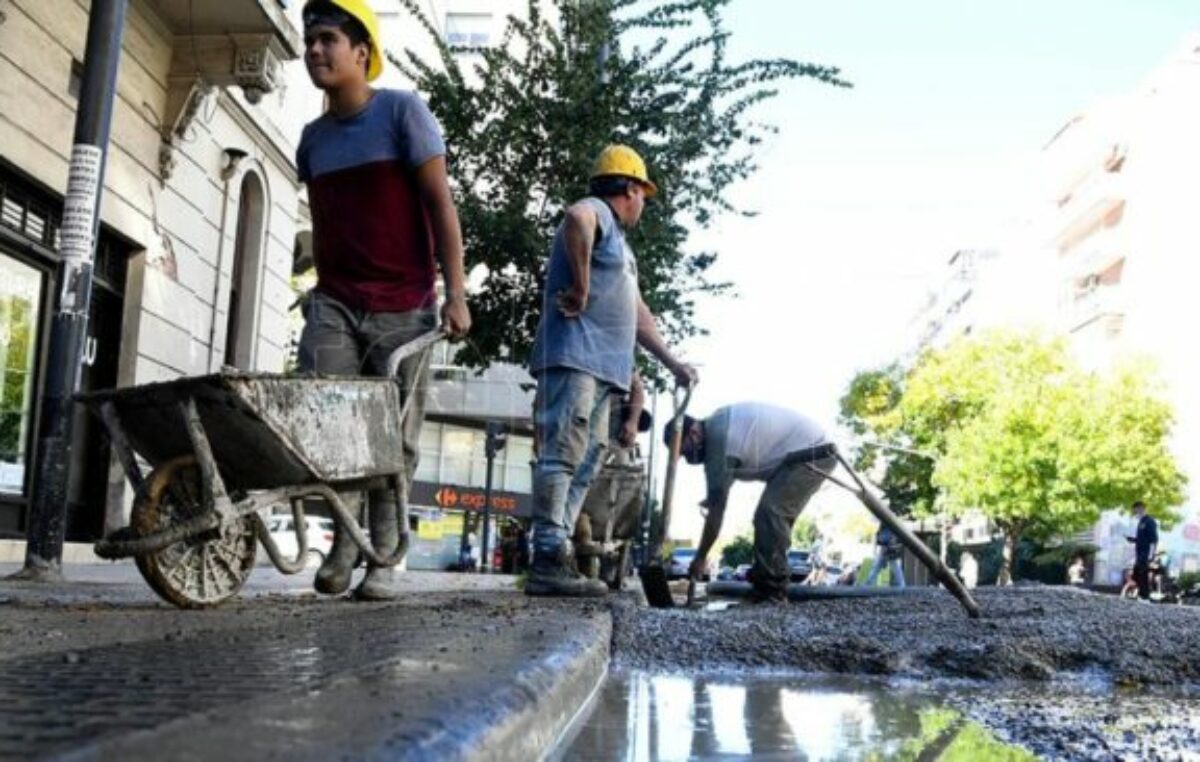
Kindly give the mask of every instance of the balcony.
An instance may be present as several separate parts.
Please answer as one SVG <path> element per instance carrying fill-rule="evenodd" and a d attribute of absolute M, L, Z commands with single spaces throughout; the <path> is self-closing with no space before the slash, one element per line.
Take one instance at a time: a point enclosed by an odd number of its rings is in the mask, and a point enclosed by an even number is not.
<path fill-rule="evenodd" d="M 1119 225 L 1125 203 L 1123 179 L 1119 175 L 1103 170 L 1097 170 L 1060 202 L 1059 219 L 1066 223 L 1055 237 L 1055 246 L 1064 254 L 1100 231 Z"/>
<path fill-rule="evenodd" d="M 1066 309 L 1070 331 L 1074 332 L 1102 318 L 1120 318 L 1124 313 L 1124 302 L 1118 286 L 1099 286 L 1076 293 Z"/>
<path fill-rule="evenodd" d="M 164 181 L 172 172 L 174 147 L 183 136 L 203 100 L 217 88 L 238 87 L 252 105 L 277 88 L 282 80 L 282 67 L 285 62 L 298 59 L 303 51 L 302 37 L 287 18 L 282 0 L 147 0 L 147 5 L 174 36 L 174 41 L 163 126 L 163 144 L 160 154 L 160 173 Z"/>
<path fill-rule="evenodd" d="M 1081 280 L 1091 276 L 1096 276 L 1106 272 L 1126 258 L 1128 251 L 1127 237 L 1119 228 L 1106 230 L 1092 236 L 1068 257 L 1069 272 L 1074 277 Z"/>

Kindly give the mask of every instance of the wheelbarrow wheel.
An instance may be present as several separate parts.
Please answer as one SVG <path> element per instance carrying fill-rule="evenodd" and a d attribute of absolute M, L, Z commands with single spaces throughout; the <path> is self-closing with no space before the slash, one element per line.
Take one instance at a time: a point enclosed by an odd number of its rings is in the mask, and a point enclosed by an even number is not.
<path fill-rule="evenodd" d="M 202 608 L 214 606 L 235 595 L 242 587 L 254 567 L 256 552 L 256 538 L 252 520 L 248 516 L 237 521 L 224 532 L 216 530 L 179 541 L 161 550 L 134 557 L 137 567 L 149 586 L 165 601 L 182 608 Z M 138 536 L 147 536 L 199 515 L 207 510 L 202 503 L 201 473 L 194 456 L 184 456 L 164 463 L 150 472 L 144 491 L 135 499 L 130 523 Z"/>

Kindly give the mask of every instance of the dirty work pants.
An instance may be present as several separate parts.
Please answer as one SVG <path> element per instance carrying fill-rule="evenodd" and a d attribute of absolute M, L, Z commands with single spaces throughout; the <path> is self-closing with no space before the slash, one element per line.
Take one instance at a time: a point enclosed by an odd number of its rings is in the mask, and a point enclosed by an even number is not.
<path fill-rule="evenodd" d="M 298 366 L 299 371 L 326 375 L 381 376 L 386 373 L 387 359 L 393 350 L 435 328 L 437 324 L 436 312 L 433 308 L 401 312 L 369 312 L 352 309 L 330 296 L 318 291 L 311 291 L 304 306 L 305 325 L 299 343 Z M 396 374 L 400 382 L 402 402 L 411 394 L 416 394 L 402 428 L 406 479 L 410 484 L 417 465 L 420 429 L 423 422 L 428 379 L 427 372 L 421 373 L 422 357 L 418 354 L 403 361 Z M 369 499 L 372 514 L 381 511 L 396 515 L 395 494 L 389 489 L 370 490 Z"/>
<path fill-rule="evenodd" d="M 887 551 L 877 546 L 874 561 L 865 585 L 869 587 L 876 584 L 879 573 L 886 567 L 890 569 L 890 586 L 902 588 L 906 586 L 902 565 L 900 558 L 887 559 Z"/>
<path fill-rule="evenodd" d="M 535 434 L 539 451 L 533 472 L 533 545 L 535 560 L 556 558 L 560 548 L 572 535 L 581 507 L 607 447 L 610 396 L 615 387 L 585 372 L 564 368 L 551 368 L 540 373 L 534 411 Z"/>
<path fill-rule="evenodd" d="M 751 579 L 755 588 L 770 593 L 785 591 L 790 578 L 790 570 L 787 558 L 793 525 L 805 506 L 820 487 L 824 479 L 802 464 L 784 464 L 777 469 L 768 480 L 754 515 L 754 563 L 751 572 Z M 828 457 L 814 462 L 810 465 L 823 473 L 830 473 L 837 466 L 836 458 Z"/>

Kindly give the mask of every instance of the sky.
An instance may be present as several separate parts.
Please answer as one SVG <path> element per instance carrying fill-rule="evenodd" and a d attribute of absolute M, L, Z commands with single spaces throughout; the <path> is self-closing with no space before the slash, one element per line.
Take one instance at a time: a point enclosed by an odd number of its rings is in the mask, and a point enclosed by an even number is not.
<path fill-rule="evenodd" d="M 781 95 L 758 110 L 755 116 L 781 128 L 759 154 L 761 170 L 734 190 L 734 202 L 759 213 L 752 219 L 725 217 L 711 229 L 695 233 L 692 245 L 720 253 L 711 278 L 733 282 L 738 297 L 702 300 L 696 318 L 711 334 L 687 341 L 681 353 L 699 368 L 701 379 L 688 412 L 700 416 L 731 402 L 759 399 L 802 411 L 834 432 L 839 398 L 856 372 L 896 359 L 913 340 L 912 318 L 937 273 L 957 249 L 994 245 L 1002 229 L 1037 192 L 1032 170 L 1040 148 L 1072 117 L 1104 97 L 1130 91 L 1183 44 L 1189 32 L 1200 32 L 1200 3 L 1196 0 L 908 0 L 732 0 L 724 16 L 731 34 L 730 60 L 784 57 L 839 67 L 853 89 L 837 89 L 806 79 L 783 85 Z M 694 507 L 704 495 L 700 468 L 680 468 L 672 536 L 698 538 L 702 520 Z M 760 487 L 739 483 L 732 492 L 723 539 L 748 528 Z M 830 488 L 814 500 L 844 502 Z M 659 420 L 669 416 L 670 399 L 660 398 Z"/>

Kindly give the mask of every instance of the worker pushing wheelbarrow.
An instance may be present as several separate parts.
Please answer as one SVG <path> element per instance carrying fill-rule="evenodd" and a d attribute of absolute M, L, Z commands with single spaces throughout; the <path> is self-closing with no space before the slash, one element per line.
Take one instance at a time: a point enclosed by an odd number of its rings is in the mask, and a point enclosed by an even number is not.
<path fill-rule="evenodd" d="M 279 571 L 292 575 L 306 567 L 305 499 L 323 499 L 339 529 L 370 564 L 390 568 L 403 560 L 409 547 L 406 462 L 402 432 L 416 395 L 404 394 L 394 374 L 401 361 L 419 355 L 427 363 L 429 348 L 444 336 L 436 329 L 395 350 L 389 357 L 387 377 L 331 377 L 229 372 L 82 395 L 81 401 L 101 418 L 135 495 L 130 525 L 96 543 L 96 553 L 103 558 L 133 557 L 141 574 L 159 596 L 184 609 L 215 605 L 236 594 L 252 571 L 259 541 Z M 357 521 L 359 496 L 371 489 L 390 489 L 398 505 L 396 546 L 382 551 L 373 546 Z M 295 558 L 284 558 L 269 534 L 260 514 L 278 505 L 291 506 L 299 549 Z M 142 461 L 151 467 L 144 475 Z"/>

